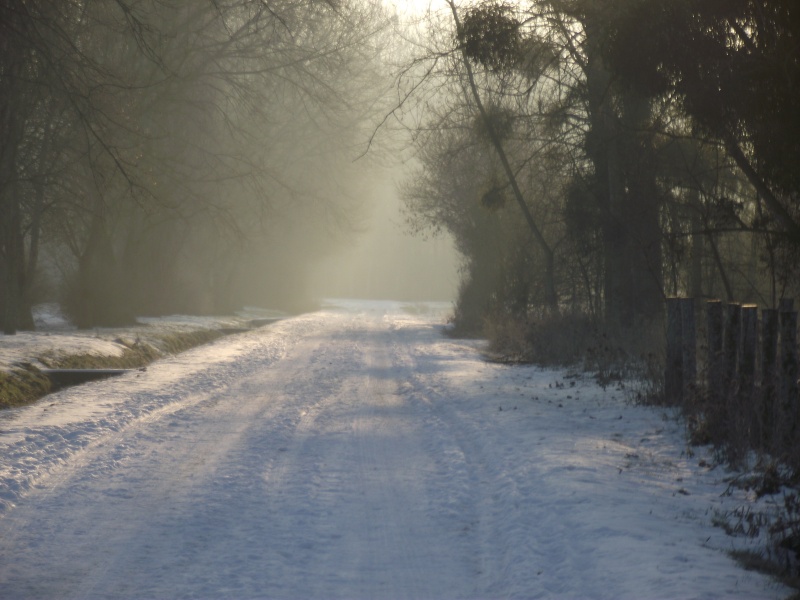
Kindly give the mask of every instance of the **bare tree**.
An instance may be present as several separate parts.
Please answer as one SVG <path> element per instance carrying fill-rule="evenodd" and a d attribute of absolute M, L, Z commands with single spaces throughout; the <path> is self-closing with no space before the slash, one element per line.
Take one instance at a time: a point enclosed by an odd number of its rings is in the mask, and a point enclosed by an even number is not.
<path fill-rule="evenodd" d="M 227 267 L 210 260 L 206 275 L 184 277 L 192 250 L 202 238 L 220 245 L 216 257 L 242 255 L 245 244 L 270 231 L 270 221 L 287 212 L 287 206 L 318 206 L 320 211 L 344 216 L 348 211 L 340 193 L 322 194 L 330 164 L 347 161 L 341 148 L 354 144 L 360 126 L 354 124 L 368 112 L 374 85 L 367 84 L 382 43 L 379 33 L 386 22 L 379 3 L 229 0 L 176 4 L 119 0 L 95 3 L 57 3 L 40 0 L 21 4 L 9 2 L 1 6 L 7 51 L 2 60 L 4 147 L 0 162 L 0 200 L 3 210 L 2 260 L 4 321 L 9 331 L 17 328 L 25 276 L 34 270 L 41 236 L 60 262 L 71 270 L 72 303 L 83 325 L 127 319 L 137 310 L 167 310 L 178 294 L 190 299 L 201 288 L 225 286 L 215 274 Z M 40 198 L 25 205 L 12 188 L 19 187 L 22 151 L 40 158 L 27 164 L 31 198 Z M 51 155 L 57 166 L 44 166 Z M 75 259 L 64 261 L 65 248 Z"/>

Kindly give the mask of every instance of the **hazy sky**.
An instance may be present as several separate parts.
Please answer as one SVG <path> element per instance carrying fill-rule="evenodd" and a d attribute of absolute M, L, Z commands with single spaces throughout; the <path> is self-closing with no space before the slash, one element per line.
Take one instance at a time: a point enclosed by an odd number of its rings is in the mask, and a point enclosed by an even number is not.
<path fill-rule="evenodd" d="M 404 300 L 455 300 L 459 277 L 458 268 L 459 260 L 451 238 L 445 235 L 427 241 L 407 234 L 401 211 L 401 202 L 396 185 L 404 176 L 403 167 L 398 168 L 377 173 L 369 202 L 372 212 L 367 222 L 368 231 L 356 237 L 355 244 L 320 262 L 311 279 L 315 282 L 313 292 L 320 297 L 337 297 Z M 444 6 L 443 0 L 384 0 L 386 5 L 396 7 L 399 12 L 412 16 L 424 14 L 431 6 L 435 9 Z"/>
<path fill-rule="evenodd" d="M 384 0 L 387 5 L 398 7 L 398 11 L 410 13 L 418 13 L 420 14 L 425 12 L 432 4 L 435 8 L 437 4 L 442 2 L 442 0 Z"/>
<path fill-rule="evenodd" d="M 450 237 L 446 235 L 430 240 L 424 240 L 407 234 L 401 211 L 401 202 L 396 185 L 404 176 L 404 168 L 398 167 L 392 170 L 377 171 L 368 203 L 372 211 L 366 223 L 368 228 L 366 232 L 355 237 L 355 243 L 322 261 L 312 273 L 312 293 L 319 297 L 336 297 L 411 300 L 454 300 L 459 278 L 458 268 L 459 262 Z M 412 16 L 424 14 L 430 7 L 441 8 L 444 0 L 384 0 L 385 4 L 396 7 L 399 12 Z"/>
<path fill-rule="evenodd" d="M 454 300 L 458 282 L 458 260 L 450 236 L 444 236 L 426 241 L 406 233 L 400 209 L 402 205 L 395 184 L 403 177 L 403 171 L 399 168 L 394 170 L 377 171 L 370 193 L 369 204 L 372 208 L 372 213 L 367 221 L 368 231 L 356 237 L 353 245 L 322 261 L 312 275 L 312 292 L 319 297 L 334 297 L 409 300 Z"/>

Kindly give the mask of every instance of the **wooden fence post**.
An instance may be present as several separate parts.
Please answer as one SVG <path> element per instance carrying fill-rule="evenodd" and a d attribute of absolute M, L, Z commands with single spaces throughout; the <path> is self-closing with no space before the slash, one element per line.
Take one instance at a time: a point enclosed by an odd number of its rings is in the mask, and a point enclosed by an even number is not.
<path fill-rule="evenodd" d="M 762 340 L 761 363 L 762 376 L 761 385 L 762 394 L 760 415 L 763 423 L 763 440 L 768 446 L 773 441 L 777 422 L 776 404 L 778 385 L 778 350 L 779 328 L 779 311 L 775 309 L 763 309 L 762 314 Z"/>
<path fill-rule="evenodd" d="M 720 300 L 707 301 L 707 338 L 708 346 L 707 377 L 708 395 L 716 405 L 720 397 L 723 385 L 723 304 Z"/>
<path fill-rule="evenodd" d="M 798 312 L 793 309 L 793 300 L 783 299 L 779 309 L 763 309 L 760 328 L 757 305 L 724 304 L 720 301 L 708 301 L 706 305 L 708 354 L 706 383 L 709 402 L 725 411 L 734 411 L 741 417 L 735 423 L 744 423 L 747 430 L 733 434 L 757 435 L 750 442 L 765 445 L 768 449 L 775 444 L 793 444 L 800 433 L 800 395 L 798 337 Z M 668 401 L 685 403 L 691 399 L 697 384 L 696 330 L 694 300 L 669 298 L 667 302 L 667 359 L 665 371 L 665 390 Z M 756 377 L 760 377 L 760 394 L 756 395 Z M 760 362 L 760 374 L 756 370 Z"/>
<path fill-rule="evenodd" d="M 734 386 L 737 380 L 738 365 L 741 340 L 741 305 L 737 304 L 728 304 L 727 309 L 723 348 L 723 388 L 725 398 L 730 398 L 734 391 Z"/>
<path fill-rule="evenodd" d="M 798 383 L 797 384 L 798 368 L 797 339 L 797 312 L 793 310 L 785 311 L 781 310 L 780 315 L 780 345 L 781 349 L 780 368 L 780 401 L 782 416 L 786 421 L 788 434 L 792 436 L 797 425 Z"/>
<path fill-rule="evenodd" d="M 665 393 L 667 402 L 676 401 L 682 402 L 683 382 L 682 333 L 681 299 L 675 298 L 667 298 L 667 352 L 665 370 Z"/>
<path fill-rule="evenodd" d="M 758 334 L 758 309 L 756 305 L 744 305 L 742 308 L 742 339 L 741 354 L 739 370 L 739 380 L 740 390 L 744 397 L 749 400 L 752 396 L 754 391 Z"/>
<path fill-rule="evenodd" d="M 696 340 L 696 326 L 694 304 L 694 300 L 690 298 L 684 298 L 680 300 L 681 320 L 682 390 L 682 400 L 684 403 L 690 400 L 696 392 L 697 367 L 696 352 L 697 347 Z"/>

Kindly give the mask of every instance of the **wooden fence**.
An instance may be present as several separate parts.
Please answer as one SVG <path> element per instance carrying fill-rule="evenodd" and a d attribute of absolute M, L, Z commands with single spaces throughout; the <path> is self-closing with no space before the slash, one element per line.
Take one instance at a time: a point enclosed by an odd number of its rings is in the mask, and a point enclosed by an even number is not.
<path fill-rule="evenodd" d="M 783 300 L 778 309 L 762 309 L 760 322 L 757 305 L 705 301 L 705 340 L 698 340 L 698 321 L 696 313 L 699 303 L 692 299 L 670 297 L 667 301 L 667 351 L 665 371 L 665 392 L 669 401 L 681 403 L 691 402 L 699 398 L 712 407 L 735 400 L 748 402 L 754 409 L 753 415 L 760 421 L 762 431 L 773 431 L 779 420 L 794 430 L 798 421 L 798 357 L 797 334 L 798 316 L 793 300 Z M 698 342 L 702 353 L 698 358 Z"/>

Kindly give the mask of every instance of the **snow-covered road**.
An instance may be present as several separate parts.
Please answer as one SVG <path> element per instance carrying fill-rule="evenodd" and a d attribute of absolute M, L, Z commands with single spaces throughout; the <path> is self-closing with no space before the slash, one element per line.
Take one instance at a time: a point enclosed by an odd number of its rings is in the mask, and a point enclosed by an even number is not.
<path fill-rule="evenodd" d="M 733 509 L 744 497 L 722 496 L 724 472 L 686 456 L 680 424 L 658 410 L 630 406 L 584 377 L 530 367 L 508 367 L 481 361 L 477 344 L 441 336 L 442 307 L 351 302 L 217 342 L 154 365 L 145 371 L 60 392 L 35 405 L 0 414 L 0 598 L 534 598 L 782 598 L 788 591 L 762 576 L 741 570 L 724 552 L 734 542 L 710 523 L 715 513 Z"/>

